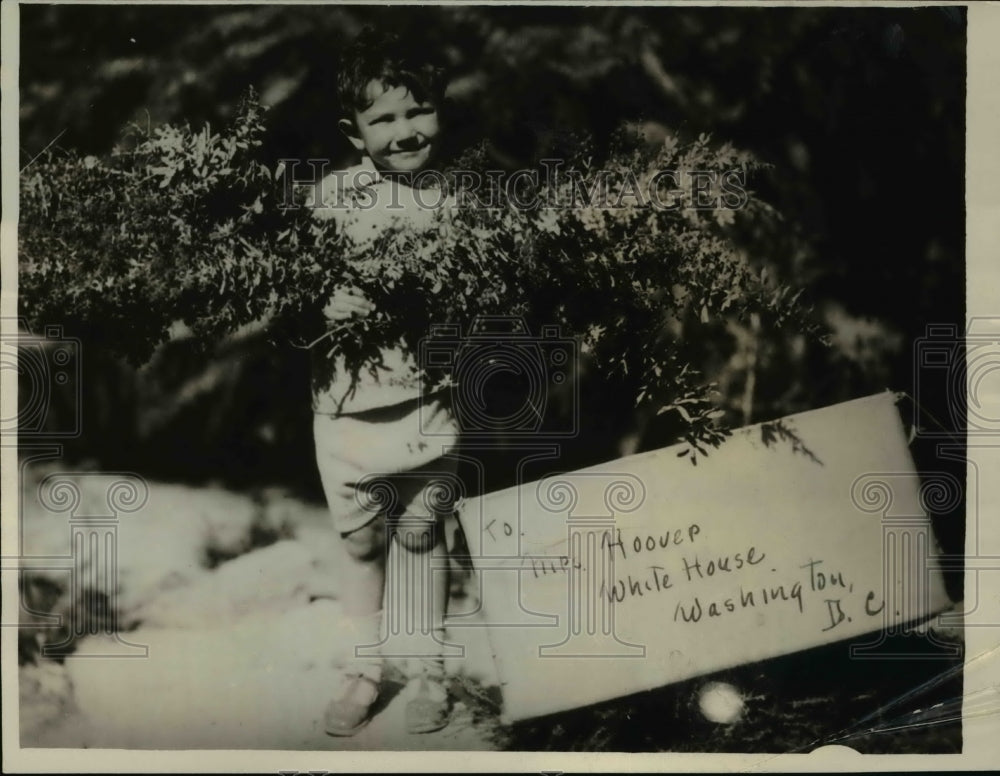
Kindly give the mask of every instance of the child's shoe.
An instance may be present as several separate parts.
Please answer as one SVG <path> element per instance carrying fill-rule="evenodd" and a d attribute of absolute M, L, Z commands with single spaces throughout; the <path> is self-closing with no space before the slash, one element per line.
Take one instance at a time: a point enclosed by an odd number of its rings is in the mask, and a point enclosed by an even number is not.
<path fill-rule="evenodd" d="M 450 701 L 445 684 L 446 679 L 443 660 L 426 658 L 418 661 L 419 673 L 411 676 L 403 694 L 411 696 L 405 707 L 405 718 L 407 731 L 412 734 L 427 733 L 442 729 L 448 724 L 450 715 Z"/>
<path fill-rule="evenodd" d="M 324 715 L 326 733 L 333 736 L 352 736 L 363 728 L 370 721 L 372 708 L 379 695 L 379 680 L 360 672 L 345 672 L 338 695 L 328 704 Z"/>

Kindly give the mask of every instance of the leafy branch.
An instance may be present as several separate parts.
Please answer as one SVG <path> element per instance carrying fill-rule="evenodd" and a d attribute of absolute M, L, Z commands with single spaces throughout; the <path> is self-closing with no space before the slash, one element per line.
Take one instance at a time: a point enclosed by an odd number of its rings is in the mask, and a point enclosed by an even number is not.
<path fill-rule="evenodd" d="M 741 222 L 776 218 L 776 214 L 746 190 L 738 208 L 718 203 L 723 175 L 760 169 L 752 157 L 727 145 L 715 147 L 706 135 L 686 144 L 671 136 L 652 149 L 620 136 L 606 163 L 595 165 L 585 143 L 565 169 L 575 175 L 539 179 L 530 193 L 538 207 L 522 207 L 503 186 L 489 192 L 496 200 L 491 207 L 405 208 L 398 214 L 353 212 L 340 219 L 318 218 L 308 208 L 287 208 L 282 184 L 261 156 L 265 113 L 251 93 L 234 122 L 223 131 L 176 126 L 132 130 L 128 146 L 103 159 L 52 151 L 22 172 L 19 244 L 23 314 L 37 323 L 62 322 L 71 330 L 89 334 L 137 363 L 147 360 L 178 320 L 205 343 L 266 317 L 319 355 L 341 354 L 354 374 L 378 369 L 383 348 L 400 346 L 414 355 L 433 324 L 452 323 L 467 331 L 480 315 L 524 315 L 533 326 L 557 325 L 562 336 L 576 339 L 590 373 L 624 386 L 636 406 L 674 420 L 694 459 L 724 438 L 711 384 L 698 370 L 700 343 L 730 321 L 756 315 L 764 325 L 793 327 L 819 336 L 797 289 L 778 283 L 734 236 Z M 357 286 L 374 305 L 375 314 L 328 328 L 320 311 L 336 287 Z M 684 182 L 694 173 L 706 174 L 711 186 L 700 193 L 682 185 L 673 192 L 676 207 L 655 207 L 640 194 L 665 169 Z M 422 376 L 429 387 L 446 385 L 453 375 L 427 367 Z M 456 174 L 471 157 L 447 171 L 447 194 L 458 195 Z M 363 240 L 347 224 L 355 217 L 372 221 Z M 394 202 L 396 181 L 382 181 L 376 193 Z M 603 202 L 576 202 L 580 191 L 603 191 Z M 696 198 L 705 196 L 716 205 L 707 208 Z"/>

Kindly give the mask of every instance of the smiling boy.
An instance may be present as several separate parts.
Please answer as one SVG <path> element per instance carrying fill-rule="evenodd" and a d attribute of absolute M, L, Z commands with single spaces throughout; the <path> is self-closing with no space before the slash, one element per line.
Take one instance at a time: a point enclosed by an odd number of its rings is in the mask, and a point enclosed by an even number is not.
<path fill-rule="evenodd" d="M 361 110 L 355 110 L 354 119 L 341 119 L 340 126 L 357 150 L 365 152 L 378 169 L 396 173 L 420 171 L 430 161 L 439 131 L 439 121 L 436 106 L 424 95 L 415 96 L 411 88 L 405 85 L 392 86 L 373 79 L 365 85 L 364 100 L 369 105 Z"/>
<path fill-rule="evenodd" d="M 419 621 L 429 623 L 431 639 L 424 638 L 407 662 L 406 723 L 410 733 L 431 732 L 448 724 L 449 704 L 440 649 L 427 655 L 428 645 L 445 643 L 443 622 L 448 593 L 448 574 L 438 571 L 429 575 L 419 570 L 428 568 L 426 553 L 447 553 L 439 523 L 454 507 L 434 496 L 455 467 L 441 452 L 457 440 L 457 426 L 451 412 L 439 401 L 421 394 L 419 371 L 411 356 L 401 347 L 382 349 L 382 364 L 376 373 L 349 374 L 342 356 L 314 355 L 313 406 L 317 464 L 333 521 L 339 536 L 338 588 L 349 649 L 341 682 L 324 714 L 327 733 L 350 736 L 367 724 L 380 691 L 382 667 L 378 657 L 359 656 L 354 647 L 379 644 L 387 569 L 395 590 L 412 589 L 407 598 L 430 608 Z M 408 182 L 436 158 L 440 133 L 438 108 L 444 95 L 440 70 L 407 55 L 396 38 L 365 31 L 344 55 L 337 88 L 345 116 L 338 125 L 362 156 L 361 164 L 326 178 L 318 185 L 314 216 L 334 219 L 357 246 L 373 238 L 394 218 L 422 220 L 433 214 L 415 206 Z M 345 288 L 336 292 L 323 312 L 332 326 L 371 313 L 374 307 L 357 289 Z M 390 487 L 396 506 L 380 512 L 365 506 L 366 496 L 378 488 L 374 483 Z M 398 528 L 404 515 L 407 529 Z"/>

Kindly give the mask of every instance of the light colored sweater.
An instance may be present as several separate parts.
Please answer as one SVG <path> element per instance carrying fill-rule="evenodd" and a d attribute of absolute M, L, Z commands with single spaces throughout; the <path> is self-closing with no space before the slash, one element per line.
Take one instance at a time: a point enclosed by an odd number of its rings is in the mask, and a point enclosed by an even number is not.
<path fill-rule="evenodd" d="M 374 240 L 391 224 L 400 220 L 418 226 L 433 223 L 435 210 L 426 206 L 434 203 L 435 196 L 426 196 L 424 205 L 416 200 L 412 189 L 404 184 L 382 178 L 369 158 L 365 157 L 360 164 L 342 172 L 329 175 L 318 184 L 313 202 L 313 216 L 320 219 L 335 219 L 340 229 L 359 247 Z M 374 373 L 366 368 L 356 375 L 348 373 L 343 355 L 329 352 L 328 340 L 313 346 L 313 408 L 316 413 L 335 415 L 361 412 L 417 399 L 421 394 L 420 370 L 412 354 L 405 352 L 402 343 L 395 347 L 380 349 L 382 363 Z"/>

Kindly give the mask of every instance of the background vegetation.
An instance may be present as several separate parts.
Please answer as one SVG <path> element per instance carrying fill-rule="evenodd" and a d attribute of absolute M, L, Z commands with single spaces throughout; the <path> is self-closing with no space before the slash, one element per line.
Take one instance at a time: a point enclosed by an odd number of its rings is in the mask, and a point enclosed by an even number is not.
<path fill-rule="evenodd" d="M 703 132 L 750 152 L 772 168 L 752 180 L 755 190 L 784 217 L 780 222 L 760 219 L 756 241 L 768 249 L 753 259 L 806 291 L 805 297 L 832 332 L 832 349 L 804 341 L 796 334 L 743 326 L 724 348 L 704 348 L 708 378 L 719 381 L 730 425 L 758 421 L 888 388 L 913 392 L 913 344 L 929 323 L 963 323 L 964 18 L 961 9 L 544 8 L 161 7 L 41 6 L 22 8 L 22 38 L 45 43 L 21 47 L 21 154 L 24 166 L 46 147 L 57 146 L 95 155 L 110 151 L 130 121 L 154 127 L 164 122 L 224 125 L 251 84 L 270 108 L 264 152 L 271 158 L 326 158 L 343 165 L 351 151 L 335 127 L 339 112 L 332 85 L 337 51 L 366 22 L 420 33 L 428 48 L 446 58 L 455 77 L 449 93 L 456 148 L 486 139 L 492 164 L 513 170 L 547 156 L 564 156 L 585 132 L 592 134 L 599 149 L 623 123 L 656 138 L 671 133 L 691 141 Z M 207 471 L 255 481 L 308 469 L 298 442 L 305 418 L 296 416 L 294 394 L 305 382 L 279 378 L 283 393 L 267 377 L 303 367 L 293 356 L 254 341 L 223 347 L 202 390 L 160 391 L 164 380 L 183 380 L 183 357 L 160 359 L 166 375 L 149 368 L 105 424 L 96 406 L 83 411 L 92 431 L 78 452 L 136 460 L 154 432 L 161 443 L 188 446 L 184 475 Z M 87 348 L 86 401 L 100 406 L 99 391 L 121 391 L 122 377 L 101 378 L 100 348 Z M 159 444 L 153 467 L 171 461 Z M 946 417 L 946 397 L 938 395 L 937 417 Z M 232 461 L 235 448 L 248 457 Z"/>

